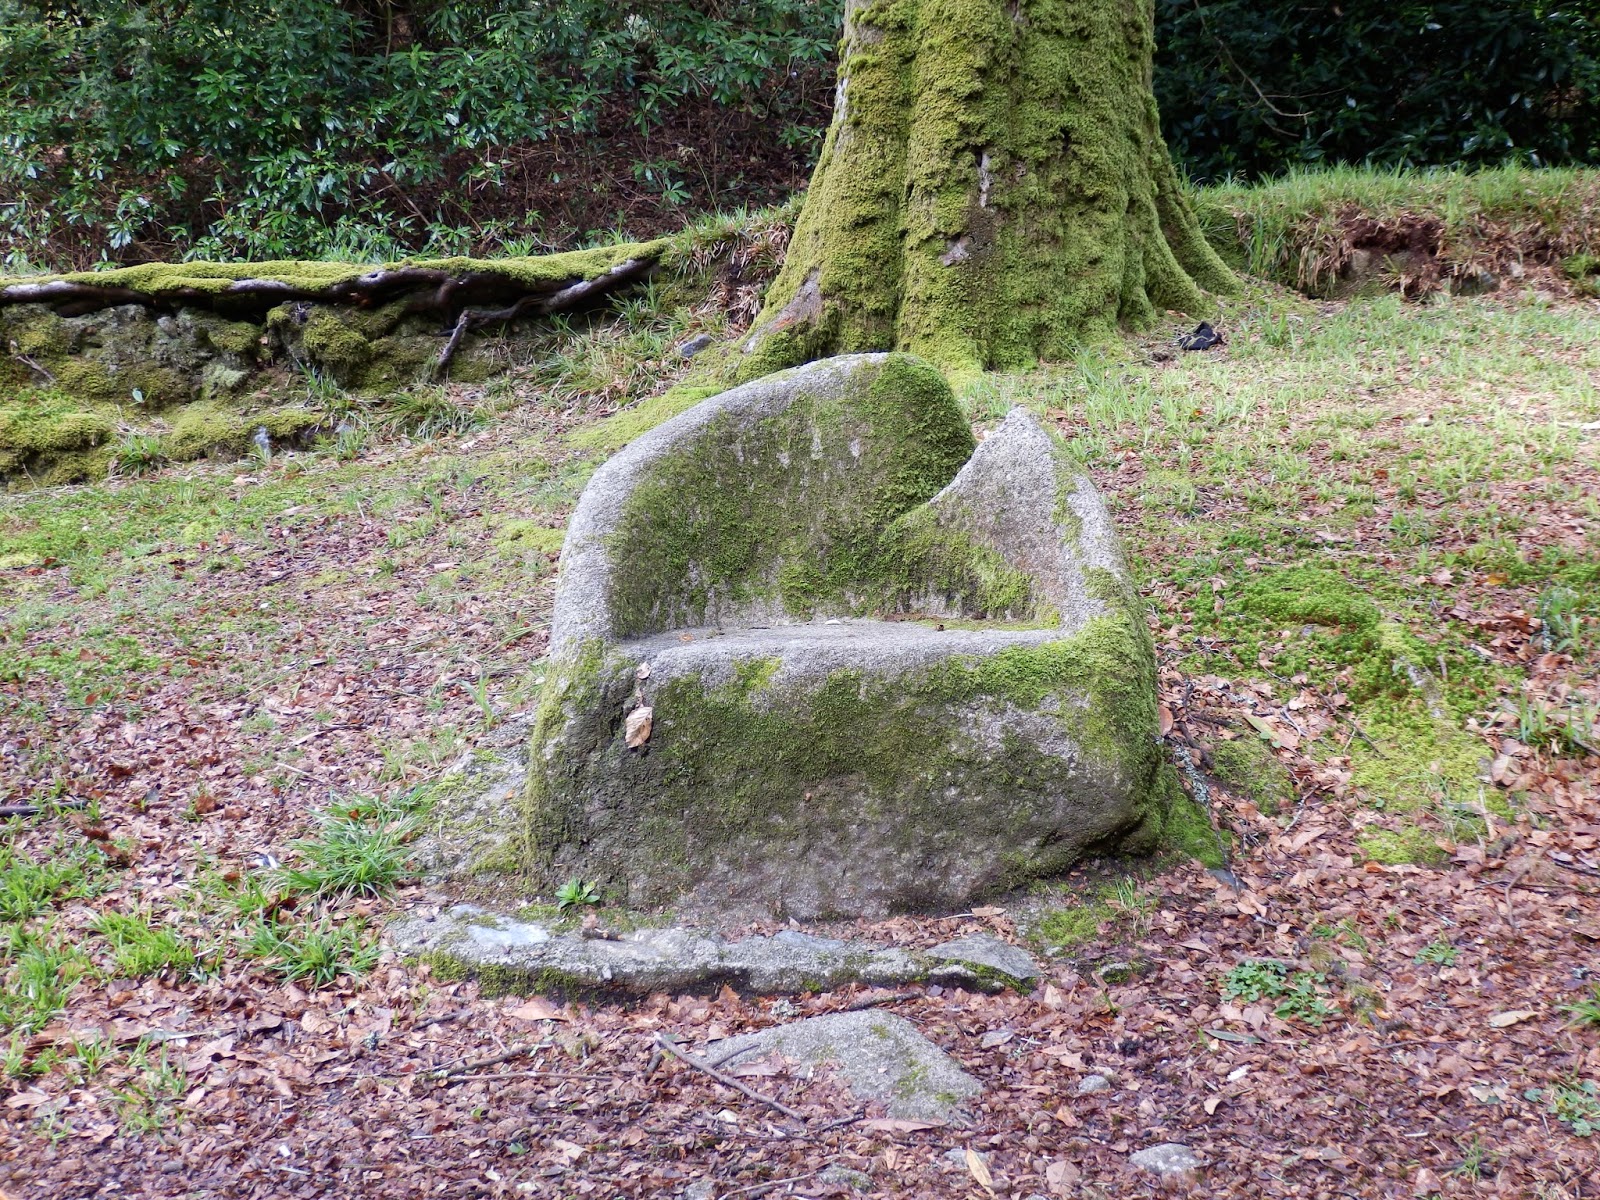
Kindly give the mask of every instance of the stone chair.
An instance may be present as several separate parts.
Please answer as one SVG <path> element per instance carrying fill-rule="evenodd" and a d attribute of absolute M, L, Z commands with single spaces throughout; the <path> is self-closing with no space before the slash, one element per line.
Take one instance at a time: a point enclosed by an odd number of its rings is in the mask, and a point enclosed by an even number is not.
<path fill-rule="evenodd" d="M 594 473 L 569 524 L 557 589 L 547 679 L 536 719 L 525 804 L 531 865 L 548 885 L 576 876 L 608 885 L 632 903 L 810 918 L 963 908 L 975 897 L 1059 871 L 1089 848 L 1148 846 L 1160 828 L 1165 779 L 1158 749 L 1153 646 L 1104 502 L 1057 438 L 1020 407 L 978 445 L 946 383 L 934 367 L 904 354 L 866 354 L 823 360 L 718 394 L 639 438 Z"/>

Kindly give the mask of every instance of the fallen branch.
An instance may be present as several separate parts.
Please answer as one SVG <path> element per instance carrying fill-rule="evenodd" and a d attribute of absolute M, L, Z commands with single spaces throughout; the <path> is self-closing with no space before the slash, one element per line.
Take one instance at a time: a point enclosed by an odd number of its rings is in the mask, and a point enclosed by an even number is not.
<path fill-rule="evenodd" d="M 44 378 L 47 383 L 53 386 L 57 383 L 56 377 L 48 370 L 28 355 L 21 353 L 13 353 L 13 358 Z"/>
<path fill-rule="evenodd" d="M 457 322 L 465 315 L 468 328 L 509 319 L 530 310 L 543 316 L 579 307 L 607 291 L 640 278 L 654 267 L 664 245 L 658 242 L 638 246 L 634 254 L 591 279 L 582 278 L 580 267 L 568 278 L 521 279 L 487 261 L 405 265 L 380 268 L 328 282 L 265 277 L 217 278 L 215 267 L 193 270 L 188 281 L 179 276 L 167 287 L 133 287 L 120 284 L 116 270 L 98 279 L 50 279 L 0 285 L 0 307 L 16 304 L 44 304 L 69 317 L 126 304 L 171 311 L 182 308 L 262 312 L 284 302 L 303 301 L 345 305 L 371 310 L 408 297 L 407 312 L 433 312 Z M 473 307 L 498 302 L 506 306 L 478 311 Z"/>
<path fill-rule="evenodd" d="M 447 1075 L 451 1083 L 467 1083 L 485 1078 L 554 1078 L 558 1080 L 597 1080 L 597 1078 L 623 1078 L 610 1070 L 598 1070 L 593 1074 L 585 1075 L 577 1070 L 492 1070 L 481 1075 Z"/>
<path fill-rule="evenodd" d="M 522 297 L 508 307 L 486 311 L 462 309 L 450 335 L 435 362 L 434 372 L 436 379 L 446 371 L 467 332 L 487 325 L 506 323 L 530 311 L 536 315 L 547 316 L 577 308 L 611 289 L 636 280 L 655 266 L 654 260 L 649 258 L 629 258 L 593 279 L 576 281 L 547 296 L 532 294 Z"/>
<path fill-rule="evenodd" d="M 1552 855 L 1547 856 L 1552 863 L 1559 867 L 1572 871 L 1594 877 L 1600 877 L 1600 869 L 1591 868 L 1583 864 L 1564 862 L 1556 858 Z"/>
<path fill-rule="evenodd" d="M 721 1193 L 723 1200 L 730 1200 L 734 1197 L 743 1196 L 753 1197 L 777 1188 L 817 1178 L 822 1172 L 814 1172 L 809 1174 L 762 1182 Z"/>
<path fill-rule="evenodd" d="M 682 1060 L 692 1068 L 705 1074 L 722 1084 L 797 1121 L 804 1123 L 806 1119 L 802 1114 L 778 1101 L 753 1090 L 737 1079 L 722 1072 L 684 1051 L 665 1033 L 657 1035 L 656 1048 Z"/>
<path fill-rule="evenodd" d="M 431 1017 L 418 1022 L 411 1027 L 413 1031 L 430 1027 L 437 1024 L 448 1023 L 473 1015 L 475 1010 L 469 1006 Z"/>

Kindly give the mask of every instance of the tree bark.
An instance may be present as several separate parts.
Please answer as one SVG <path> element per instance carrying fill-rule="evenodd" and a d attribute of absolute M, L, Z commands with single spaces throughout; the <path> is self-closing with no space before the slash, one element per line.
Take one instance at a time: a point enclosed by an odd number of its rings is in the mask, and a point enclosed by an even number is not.
<path fill-rule="evenodd" d="M 834 115 L 785 263 L 748 340 L 739 374 L 747 378 L 830 354 L 896 348 L 910 350 L 952 369 L 1006 368 L 1068 357 L 1083 343 L 1111 336 L 1118 327 L 1147 328 L 1165 308 L 1203 316 L 1213 307 L 1205 292 L 1231 293 L 1237 281 L 1201 235 L 1160 134 L 1152 88 L 1153 0 L 848 0 Z"/>

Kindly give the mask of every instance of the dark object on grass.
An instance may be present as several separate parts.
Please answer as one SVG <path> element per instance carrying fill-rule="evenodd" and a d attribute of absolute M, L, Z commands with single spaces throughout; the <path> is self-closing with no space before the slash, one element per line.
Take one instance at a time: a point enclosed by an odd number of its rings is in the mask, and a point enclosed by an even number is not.
<path fill-rule="evenodd" d="M 87 807 L 87 801 L 76 799 L 43 801 L 41 804 L 25 803 L 0 805 L 0 819 L 33 816 L 50 810 L 82 809 Z"/>
<path fill-rule="evenodd" d="M 1181 336 L 1177 343 L 1181 349 L 1189 351 L 1203 351 L 1224 343 L 1226 339 L 1208 322 L 1203 322 L 1190 334 Z"/>

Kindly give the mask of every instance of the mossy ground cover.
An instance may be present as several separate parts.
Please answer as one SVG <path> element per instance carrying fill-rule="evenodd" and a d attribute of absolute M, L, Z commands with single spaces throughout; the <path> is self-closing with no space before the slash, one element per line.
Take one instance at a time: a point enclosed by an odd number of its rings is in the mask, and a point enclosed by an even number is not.
<path fill-rule="evenodd" d="M 899 918 L 851 934 L 924 946 L 978 928 L 1034 936 L 1050 975 L 1032 997 L 921 993 L 897 1005 L 992 1088 L 970 1128 L 889 1136 L 831 1122 L 854 1114 L 803 1080 L 763 1076 L 753 1086 L 818 1111 L 797 1175 L 836 1160 L 917 1195 L 970 1194 L 944 1152 L 978 1144 L 995 1178 L 1046 1191 L 1046 1167 L 1061 1162 L 1112 1192 L 1143 1186 L 1114 1145 L 1184 1140 L 1206 1154 L 1219 1192 L 1390 1195 L 1498 1178 L 1502 1192 L 1580 1195 L 1593 1162 L 1572 1103 L 1600 1074 L 1593 1028 L 1569 1026 L 1600 912 L 1593 884 L 1597 733 L 1600 313 L 1535 272 L 1489 297 L 1316 303 L 1259 283 L 1223 309 L 1224 350 L 1183 355 L 1160 333 L 1035 372 L 984 377 L 964 397 L 979 430 L 1020 401 L 1057 423 L 1111 501 L 1153 612 L 1168 750 L 1183 749 L 1222 835 L 1235 888 L 1186 855 L 1082 867 L 1080 877 L 942 921 Z M 8 1118 L 0 1186 L 108 1189 L 114 1177 L 226 1189 L 269 1158 L 357 1193 L 411 1162 L 384 1129 L 425 1129 L 429 1182 L 547 1182 L 550 1168 L 620 1180 L 618 1194 L 660 1194 L 712 1175 L 726 1188 L 766 1184 L 743 1127 L 768 1116 L 686 1070 L 644 1071 L 655 1030 L 685 1039 L 843 1008 L 860 996 L 659 998 L 638 1011 L 561 1009 L 564 1022 L 377 953 L 373 933 L 394 897 L 326 897 L 283 911 L 274 872 L 316 864 L 293 849 L 332 803 L 397 800 L 489 748 L 535 701 L 558 533 L 588 474 L 631 414 L 694 370 L 671 347 L 725 321 L 660 285 L 614 322 L 553 330 L 505 381 L 444 389 L 406 424 L 334 392 L 280 397 L 362 416 L 360 436 L 236 462 L 153 463 L 148 474 L 0 497 L 0 793 L 43 810 L 0 826 Z M 1305 1005 L 1227 994 L 1236 967 L 1271 960 Z M 1116 1075 L 1112 1092 L 1059 1102 L 1091 1068 Z M 430 1070 L 537 1046 L 511 1061 L 435 1081 Z M 404 904 L 450 901 L 442 891 L 408 890 Z M 1046 1094 L 1076 1125 L 1043 1113 Z"/>

